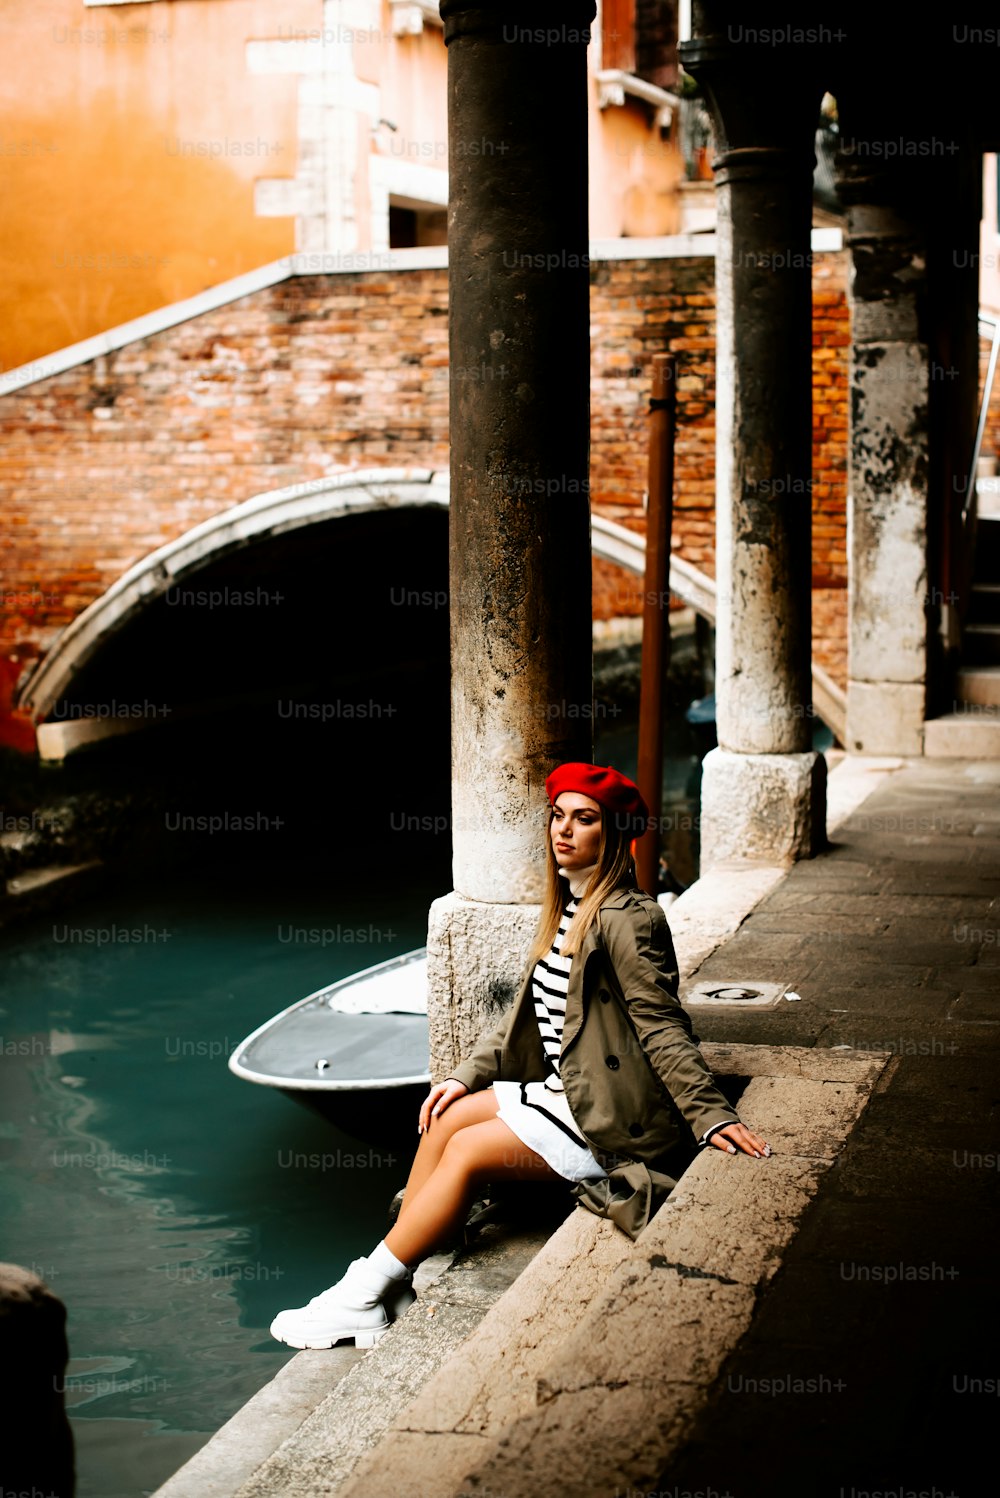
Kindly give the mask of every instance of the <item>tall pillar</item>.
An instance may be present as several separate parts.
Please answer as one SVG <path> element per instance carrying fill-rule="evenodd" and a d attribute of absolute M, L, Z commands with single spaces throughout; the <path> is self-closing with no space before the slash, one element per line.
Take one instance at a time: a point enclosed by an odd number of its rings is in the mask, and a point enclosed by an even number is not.
<path fill-rule="evenodd" d="M 589 300 L 586 52 L 594 0 L 509 3 L 505 0 L 445 0 L 441 7 L 448 53 L 449 139 L 449 263 L 451 499 L 452 817 L 455 891 L 431 907 L 429 951 L 432 1070 L 443 1074 L 510 998 L 544 888 L 545 777 L 561 760 L 590 759 L 592 738 L 591 567 L 589 524 Z"/>
<path fill-rule="evenodd" d="M 715 127 L 717 204 L 716 271 L 717 304 L 716 379 L 717 632 L 716 687 L 719 747 L 707 756 L 702 770 L 701 871 L 724 858 L 792 859 L 813 854 L 825 841 L 825 761 L 812 751 L 811 656 L 811 197 L 814 129 L 823 90 L 805 63 L 740 41 L 744 28 L 731 26 L 698 37 L 684 48 L 684 64 L 706 91 Z M 702 6 L 700 21 L 711 29 L 709 10 L 728 8 Z"/>
<path fill-rule="evenodd" d="M 0 1398 L 4 1414 L 3 1485 L 0 1491 L 5 1495 L 42 1495 L 46 1498 L 72 1498 L 75 1490 L 73 1437 L 65 1409 L 65 1376 L 69 1353 L 66 1334 L 66 1307 L 34 1271 L 11 1263 L 0 1263 Z"/>
<path fill-rule="evenodd" d="M 905 171 L 888 169 L 864 148 L 877 126 L 856 137 L 847 132 L 839 167 L 839 191 L 848 208 L 848 236 L 852 259 L 850 291 L 851 326 L 848 479 L 849 652 L 848 659 L 847 748 L 858 753 L 919 755 L 923 752 L 928 646 L 927 524 L 929 480 L 929 407 L 931 360 L 927 337 L 926 233 L 917 206 L 922 199 Z"/>
<path fill-rule="evenodd" d="M 959 711 L 962 695 L 955 678 L 960 665 L 962 621 L 968 621 L 975 561 L 975 474 L 970 471 L 979 418 L 980 348 L 978 328 L 983 159 L 977 140 L 962 141 L 961 155 L 924 188 L 923 200 L 936 206 L 928 228 L 928 343 L 930 351 L 927 579 L 927 718 Z"/>

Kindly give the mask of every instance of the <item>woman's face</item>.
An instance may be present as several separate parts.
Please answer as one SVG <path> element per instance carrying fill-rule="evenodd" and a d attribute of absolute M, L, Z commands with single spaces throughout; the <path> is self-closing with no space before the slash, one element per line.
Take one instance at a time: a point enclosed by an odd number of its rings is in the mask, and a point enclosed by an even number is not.
<path fill-rule="evenodd" d="M 602 828 L 600 804 L 581 793 L 562 792 L 553 803 L 550 833 L 555 859 L 560 868 L 570 872 L 590 867 L 598 861 Z"/>

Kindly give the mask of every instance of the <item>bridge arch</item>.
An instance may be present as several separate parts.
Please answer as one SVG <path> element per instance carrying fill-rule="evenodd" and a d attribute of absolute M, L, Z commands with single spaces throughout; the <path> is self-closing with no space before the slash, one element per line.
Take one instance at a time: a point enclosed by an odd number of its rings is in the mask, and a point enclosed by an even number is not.
<path fill-rule="evenodd" d="M 446 507 L 449 501 L 448 473 L 429 469 L 383 468 L 351 471 L 266 492 L 219 513 L 143 557 L 65 628 L 18 692 L 17 707 L 41 726 L 82 668 L 144 608 L 220 557 L 273 536 L 349 515 L 427 506 Z M 641 575 L 645 556 L 644 536 L 596 515 L 592 523 L 593 554 Z M 715 616 L 715 583 L 680 558 L 671 558 L 670 586 L 675 595 L 711 619 Z"/>
<path fill-rule="evenodd" d="M 239 549 L 311 525 L 352 515 L 425 506 L 448 506 L 447 475 L 424 469 L 376 469 L 355 471 L 262 493 L 214 516 L 143 557 L 72 621 L 37 665 L 18 693 L 17 708 L 42 724 L 84 666 L 143 609 L 216 560 Z"/>

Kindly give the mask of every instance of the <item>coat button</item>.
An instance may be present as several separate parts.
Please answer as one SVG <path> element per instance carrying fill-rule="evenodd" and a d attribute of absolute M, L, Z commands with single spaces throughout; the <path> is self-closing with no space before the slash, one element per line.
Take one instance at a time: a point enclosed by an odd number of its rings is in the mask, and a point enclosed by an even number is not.
<path fill-rule="evenodd" d="M 629 1126 L 629 1133 L 631 1137 L 636 1138 L 640 1137 L 644 1132 L 643 1128 L 639 1123 L 634 1123 Z"/>
<path fill-rule="evenodd" d="M 610 995 L 605 992 L 601 992 L 599 997 L 601 1002 L 607 1004 L 610 1000 Z"/>
<path fill-rule="evenodd" d="M 606 1064 L 607 1068 L 613 1071 L 619 1069 L 620 1063 L 619 1058 L 614 1055 L 609 1055 L 606 1059 Z"/>

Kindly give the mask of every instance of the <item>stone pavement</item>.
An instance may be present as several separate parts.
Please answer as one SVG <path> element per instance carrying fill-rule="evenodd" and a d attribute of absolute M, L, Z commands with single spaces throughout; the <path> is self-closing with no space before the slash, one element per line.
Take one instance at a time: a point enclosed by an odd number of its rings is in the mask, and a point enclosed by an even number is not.
<path fill-rule="evenodd" d="M 791 983 L 802 999 L 771 1011 L 705 1016 L 697 1025 L 704 1040 L 890 1051 L 893 1060 L 765 1291 L 750 1330 L 724 1367 L 687 1443 L 657 1483 L 663 1498 L 694 1492 L 710 1498 L 863 1498 L 864 1494 L 975 1497 L 996 1490 L 994 1442 L 1000 1369 L 996 1338 L 1000 1058 L 1000 770 L 995 762 L 907 761 L 837 830 L 828 854 L 797 864 L 696 976 L 773 978 Z"/>

